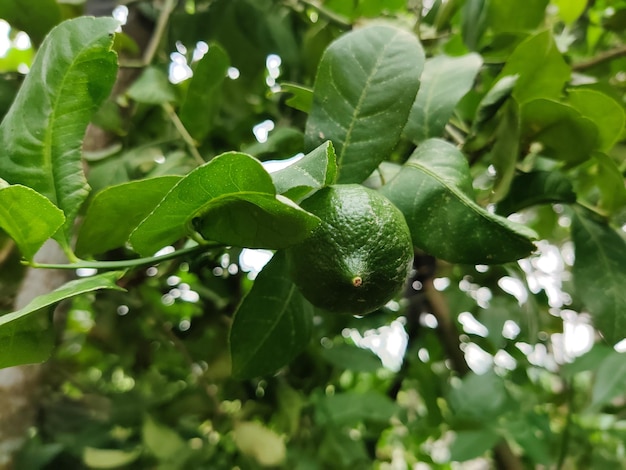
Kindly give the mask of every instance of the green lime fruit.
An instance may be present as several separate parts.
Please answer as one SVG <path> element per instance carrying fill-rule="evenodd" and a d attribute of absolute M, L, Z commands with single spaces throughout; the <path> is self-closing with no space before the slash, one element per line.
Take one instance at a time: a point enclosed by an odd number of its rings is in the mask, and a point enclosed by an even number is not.
<path fill-rule="evenodd" d="M 413 256 L 413 249 L 410 232 L 403 215 L 398 208 L 380 193 L 357 184 L 334 185 L 323 189 L 301 203 L 301 207 L 319 217 L 322 221 L 309 238 L 287 250 L 291 277 L 306 299 L 316 306 L 332 312 L 355 314 L 369 313 L 383 306 L 399 292 L 405 283 Z"/>

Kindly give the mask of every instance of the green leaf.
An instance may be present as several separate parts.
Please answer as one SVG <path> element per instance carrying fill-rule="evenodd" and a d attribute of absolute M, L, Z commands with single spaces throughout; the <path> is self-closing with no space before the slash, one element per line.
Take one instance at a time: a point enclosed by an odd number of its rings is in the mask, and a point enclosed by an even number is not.
<path fill-rule="evenodd" d="M 561 94 L 564 86 L 570 77 L 570 68 L 564 60 L 555 43 L 550 31 L 545 31 L 529 37 L 517 46 L 508 59 L 498 78 L 510 75 L 519 75 L 513 94 L 520 104 L 539 98 L 558 98 Z M 528 8 L 512 9 L 508 6 L 506 7 L 513 15 L 518 15 Z"/>
<path fill-rule="evenodd" d="M 501 438 L 496 432 L 490 429 L 480 429 L 482 430 L 460 431 L 455 431 L 455 438 L 450 447 L 450 461 L 456 461 L 461 462 L 473 459 L 481 456 L 494 447 Z"/>
<path fill-rule="evenodd" d="M 591 402 L 588 408 L 588 411 L 596 412 L 600 411 L 602 407 L 618 396 L 623 396 L 626 385 L 626 354 L 613 351 L 611 354 L 604 358 L 600 364 L 595 364 L 596 375 L 592 390 Z"/>
<path fill-rule="evenodd" d="M 339 168 L 338 181 L 342 183 L 361 182 L 389 155 L 398 142 L 416 95 L 424 60 L 424 52 L 416 37 L 408 32 L 385 25 L 374 25 L 355 30 L 339 38 L 327 48 L 320 62 L 315 82 L 312 107 L 306 127 L 305 146 L 309 151 L 330 139 L 336 149 Z"/>
<path fill-rule="evenodd" d="M 605 152 L 611 149 L 622 134 L 626 120 L 626 116 L 624 110 L 621 105 L 609 96 L 598 91 L 587 89 L 573 89 L 568 91 L 567 103 L 580 112 L 582 116 L 592 121 L 596 124 L 598 131 L 598 141 L 595 148 Z"/>
<path fill-rule="evenodd" d="M 476 111 L 472 126 L 473 133 L 478 132 L 483 126 L 487 122 L 493 117 L 511 95 L 519 76 L 516 75 L 501 77 L 491 88 L 481 100 Z"/>
<path fill-rule="evenodd" d="M 27 260 L 31 260 L 35 254 L 47 239 L 51 238 L 58 229 L 63 225 L 65 218 L 62 211 L 52 204 L 49 200 L 32 189 L 21 185 L 14 185 L 0 188 L 0 226 L 16 243 L 22 254 Z"/>
<path fill-rule="evenodd" d="M 549 2 L 548 0 L 489 0 L 489 16 L 488 20 L 491 28 L 495 33 L 512 32 L 524 32 L 533 30 L 538 27 L 545 17 L 545 10 Z"/>
<path fill-rule="evenodd" d="M 426 61 L 421 80 L 422 82 L 408 120 L 404 129 L 404 134 L 412 141 L 419 142 L 431 137 L 439 137 L 443 135 L 444 129 L 460 99 L 472 88 L 475 79 L 482 64 L 482 60 L 480 55 L 474 53 L 459 57 L 437 56 Z"/>
<path fill-rule="evenodd" d="M 276 187 L 277 192 L 296 201 L 303 199 L 314 191 L 334 183 L 337 172 L 337 164 L 334 149 L 331 142 L 329 141 L 322 144 L 301 159 L 286 167 L 271 174 L 272 179 Z"/>
<path fill-rule="evenodd" d="M 193 75 L 189 82 L 188 88 L 180 109 L 180 119 L 191 136 L 199 142 L 203 141 L 213 126 L 214 120 L 218 107 L 222 85 L 225 79 L 230 62 L 227 54 L 222 47 L 217 44 L 211 44 L 208 51 L 193 68 Z"/>
<path fill-rule="evenodd" d="M 139 77 L 128 89 L 126 93 L 128 97 L 139 103 L 158 105 L 174 102 L 178 99 L 173 85 L 169 81 L 167 75 L 159 68 L 152 66 L 145 69 Z"/>
<path fill-rule="evenodd" d="M 571 106 L 554 100 L 538 99 L 526 103 L 521 107 L 522 119 L 522 130 L 524 137 L 527 141 L 537 141 L 543 145 L 542 155 L 563 160 L 571 164 L 578 164 L 588 159 L 592 151 L 597 148 L 598 138 L 598 128 L 594 122 L 581 114 L 578 110 Z"/>
<path fill-rule="evenodd" d="M 489 0 L 467 0 L 462 9 L 461 32 L 464 44 L 471 50 L 477 50 L 479 42 L 487 26 L 488 8 Z"/>
<path fill-rule="evenodd" d="M 117 469 L 121 467 L 129 465 L 136 461 L 141 456 L 141 449 L 137 448 L 129 451 L 114 449 L 101 449 L 89 447 L 85 447 L 83 454 L 83 462 L 87 467 L 95 469 Z"/>
<path fill-rule="evenodd" d="M 558 7 L 558 14 L 561 19 L 566 23 L 570 24 L 575 22 L 582 14 L 587 6 L 587 0 L 552 0 L 552 3 Z"/>
<path fill-rule="evenodd" d="M 54 346 L 54 333 L 48 326 L 47 309 L 64 300 L 85 293 L 103 289 L 123 290 L 114 283 L 124 274 L 120 272 L 109 272 L 95 276 L 71 281 L 49 293 L 35 298 L 27 305 L 21 309 L 0 317 L 0 368 L 29 363 L 43 362 L 48 358 Z"/>
<path fill-rule="evenodd" d="M 463 422 L 469 422 L 485 424 L 493 421 L 508 410 L 510 403 L 510 398 L 504 384 L 504 380 L 492 371 L 482 375 L 470 373 L 463 378 L 459 387 L 452 388 L 447 398 L 455 418 Z"/>
<path fill-rule="evenodd" d="M 320 219 L 302 209 L 292 201 L 284 196 L 271 194 L 239 192 L 213 199 L 192 219 L 192 224 L 195 230 L 202 235 L 204 239 L 228 245 L 251 248 L 281 249 L 300 242 L 307 238 L 313 230 L 320 223 Z"/>
<path fill-rule="evenodd" d="M 186 442 L 173 430 L 157 422 L 151 416 L 146 416 L 143 423 L 142 430 L 143 441 L 148 450 L 156 457 L 160 460 L 171 460 L 186 449 Z"/>
<path fill-rule="evenodd" d="M 262 467 L 272 467 L 280 465 L 286 459 L 287 451 L 284 439 L 273 431 L 262 424 L 257 422 L 240 422 L 235 424 L 233 434 L 233 438 L 238 449 L 244 454 L 253 457 Z"/>
<path fill-rule="evenodd" d="M 81 17 L 61 24 L 53 29 L 40 48 L 33 64 L 12 106 L 0 125 L 0 147 L 4 155 L 0 162 L 0 173 L 10 184 L 22 184 L 35 190 L 49 199 L 63 211 L 66 218 L 64 230 L 57 232 L 56 238 L 65 248 L 69 249 L 68 235 L 78 211 L 88 194 L 88 188 L 81 162 L 81 152 L 82 140 L 88 123 L 94 111 L 108 95 L 115 80 L 117 68 L 115 53 L 111 51 L 114 30 L 118 27 L 118 22 L 111 18 L 101 18 Z"/>
<path fill-rule="evenodd" d="M 574 281 L 575 291 L 589 311 L 592 317 L 594 325 L 611 345 L 626 337 L 626 269 L 626 242 L 623 237 L 606 224 L 598 222 L 580 210 L 573 216 L 572 229 L 572 237 L 575 247 L 575 261 L 572 270 Z"/>
<path fill-rule="evenodd" d="M 519 173 L 513 180 L 507 196 L 498 203 L 496 212 L 501 215 L 505 216 L 534 205 L 540 204 L 557 203 L 563 203 L 570 204 L 576 202 L 576 195 L 573 190 L 572 184 L 569 178 L 562 173 L 555 171 L 537 171 L 528 173 Z"/>
<path fill-rule="evenodd" d="M 503 198 L 508 192 L 515 173 L 517 161 L 520 153 L 520 145 L 521 131 L 519 107 L 515 100 L 511 99 L 502 109 L 495 135 L 496 139 L 490 153 L 492 163 L 496 171 L 496 179 L 493 191 L 492 201 L 497 202 Z"/>
<path fill-rule="evenodd" d="M 232 363 L 232 375 L 238 378 L 249 378 L 271 374 L 286 365 L 306 347 L 312 332 L 313 307 L 302 296 L 287 274 L 287 262 L 283 252 L 278 251 L 258 275 L 250 292 L 244 299 L 234 316 L 230 334 L 230 347 Z"/>
<path fill-rule="evenodd" d="M 42 42 L 46 34 L 56 25 L 62 20 L 61 11 L 56 0 L 3 0 L 0 3 L 0 17 L 6 21 L 14 27 L 27 33 L 33 43 L 37 46 Z"/>
<path fill-rule="evenodd" d="M 235 152 L 230 152 L 221 155 L 192 171 L 177 183 L 161 202 L 131 234 L 130 241 L 134 249 L 143 256 L 152 255 L 161 248 L 193 232 L 195 226 L 214 241 L 241 246 L 276 248 L 300 241 L 319 223 L 319 219 L 307 213 L 286 199 L 275 196 L 275 188 L 271 178 L 259 161 L 248 155 Z M 211 217 L 216 217 L 213 224 Z"/>
<path fill-rule="evenodd" d="M 416 246 L 437 257 L 452 262 L 474 264 L 494 264 L 512 261 L 529 255 L 535 248 L 531 240 L 537 235 L 529 228 L 488 212 L 474 201 L 471 175 L 465 157 L 450 143 L 437 139 L 429 139 L 421 144 L 409 159 L 397 176 L 381 188 L 381 192 L 391 200 L 404 214 Z"/>
<path fill-rule="evenodd" d="M 348 392 L 325 396 L 318 400 L 316 408 L 316 421 L 321 425 L 328 423 L 332 423 L 338 426 L 354 425 L 362 421 L 386 423 L 400 410 L 399 406 L 387 396 L 375 391 L 369 391 L 364 393 Z"/>
<path fill-rule="evenodd" d="M 330 363 L 342 370 L 351 370 L 361 372 L 375 372 L 381 368 L 382 364 L 380 360 L 372 351 L 347 344 L 342 344 L 327 348 L 320 349 L 320 356 Z"/>
<path fill-rule="evenodd" d="M 102 253 L 123 246 L 127 241 L 131 233 L 143 219 L 147 217 L 150 213 L 181 178 L 177 176 L 162 176 L 162 177 L 140 180 L 109 187 L 96 194 L 89 206 L 83 223 L 80 229 L 76 246 L 76 252 L 78 256 L 92 255 Z"/>
<path fill-rule="evenodd" d="M 280 84 L 280 92 L 289 93 L 291 96 L 285 100 L 286 104 L 293 108 L 306 113 L 310 113 L 313 101 L 313 90 L 307 87 L 301 85 L 284 82 Z"/>
<path fill-rule="evenodd" d="M 596 176 L 597 184 L 601 197 L 599 205 L 609 213 L 615 213 L 626 205 L 626 187 L 624 184 L 624 177 L 621 170 L 613 159 L 604 153 L 598 152 L 594 152 L 593 158 L 597 163 L 597 172 Z"/>

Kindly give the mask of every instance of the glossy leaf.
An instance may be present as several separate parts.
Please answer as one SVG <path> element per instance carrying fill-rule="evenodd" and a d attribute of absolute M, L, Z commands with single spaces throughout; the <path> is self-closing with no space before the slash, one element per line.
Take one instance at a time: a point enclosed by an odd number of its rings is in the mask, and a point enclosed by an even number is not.
<path fill-rule="evenodd" d="M 296 162 L 278 171 L 271 173 L 272 179 L 276 187 L 278 193 L 297 201 L 302 199 L 314 191 L 334 183 L 336 178 L 337 170 L 337 164 L 334 149 L 331 142 L 326 142 Z"/>
<path fill-rule="evenodd" d="M 16 243 L 22 254 L 27 260 L 31 260 L 35 254 L 47 239 L 51 238 L 59 228 L 64 224 L 65 218 L 62 211 L 53 204 L 49 200 L 32 189 L 21 185 L 13 185 L 5 187 L 0 187 L 0 228 L 6 232 Z"/>
<path fill-rule="evenodd" d="M 120 272 L 110 272 L 95 276 L 71 281 L 47 294 L 37 297 L 23 308 L 14 312 L 0 316 L 0 368 L 29 363 L 43 362 L 48 358 L 54 346 L 54 334 L 48 324 L 48 309 L 63 300 L 92 291 L 106 289 L 123 290 L 114 283 L 124 274 Z"/>
<path fill-rule="evenodd" d="M 62 20 L 61 10 L 56 0 L 3 0 L 0 3 L 0 17 L 16 28 L 27 33 L 35 45 L 40 45 L 46 34 Z"/>
<path fill-rule="evenodd" d="M 123 246 L 128 240 L 131 233 L 143 219 L 147 217 L 150 213 L 181 178 L 177 176 L 165 176 L 161 177 L 140 180 L 109 187 L 96 194 L 89 206 L 84 220 L 79 232 L 76 248 L 76 252 L 78 256 L 92 255 L 102 253 Z"/>
<path fill-rule="evenodd" d="M 518 174 L 513 180 L 507 196 L 498 203 L 496 213 L 506 216 L 510 214 L 537 204 L 560 203 L 570 204 L 576 202 L 576 195 L 573 190 L 572 184 L 570 178 L 557 171 L 537 171 L 535 172 Z"/>
<path fill-rule="evenodd" d="M 575 292 L 591 314 L 594 326 L 599 330 L 610 344 L 614 344 L 626 337 L 626 273 L 626 242 L 623 237 L 608 225 L 598 222 L 580 210 L 575 214 L 572 224 L 572 238 L 575 248 L 575 261 L 572 271 L 574 279 Z"/>
<path fill-rule="evenodd" d="M 52 31 L 43 43 L 29 72 L 11 108 L 0 125 L 0 147 L 2 151 L 0 162 L 0 173 L 10 184 L 22 184 L 30 187 L 48 198 L 64 212 L 66 218 L 64 230 L 58 232 L 56 237 L 64 247 L 69 246 L 68 233 L 81 206 L 88 194 L 88 187 L 81 164 L 81 149 L 83 136 L 92 114 L 108 95 L 115 79 L 117 67 L 115 53 L 111 51 L 112 36 L 119 23 L 113 19 L 82 17 L 61 24 Z"/>
<path fill-rule="evenodd" d="M 626 116 L 624 110 L 621 105 L 612 98 L 605 94 L 598 91 L 587 89 L 573 89 L 568 92 L 567 103 L 577 110 L 584 117 L 592 121 L 596 124 L 598 131 L 598 140 L 596 146 L 598 150 L 606 151 L 610 150 L 622 134 L 626 120 Z"/>
<path fill-rule="evenodd" d="M 339 168 L 338 181 L 342 183 L 361 182 L 389 155 L 398 142 L 416 95 L 424 60 L 424 53 L 416 37 L 410 33 L 390 26 L 376 25 L 358 29 L 342 36 L 327 48 L 319 64 L 314 89 L 312 109 L 306 126 L 305 148 L 309 151 L 329 139 L 336 149 Z"/>
<path fill-rule="evenodd" d="M 192 219 L 193 228 L 207 240 L 240 247 L 255 248 L 277 249 L 284 248 L 304 240 L 320 222 L 319 218 L 305 211 L 284 196 L 264 193 L 253 193 L 240 192 L 234 194 L 221 196 L 212 200 Z"/>
<path fill-rule="evenodd" d="M 139 103 L 157 105 L 176 101 L 177 97 L 173 85 L 169 82 L 167 74 L 159 68 L 151 66 L 145 69 L 139 77 L 128 89 L 126 93 L 130 98 Z"/>
<path fill-rule="evenodd" d="M 181 105 L 180 118 L 185 127 L 193 138 L 200 142 L 206 137 L 212 127 L 220 98 L 220 93 L 230 62 L 228 56 L 222 47 L 217 44 L 211 44 L 207 53 L 197 63 L 193 71 L 193 75 L 189 82 L 187 91 Z"/>
<path fill-rule="evenodd" d="M 598 129 L 595 123 L 583 115 L 572 106 L 554 100 L 538 99 L 524 104 L 522 108 L 522 131 L 526 140 L 540 142 L 545 147 L 542 151 L 543 155 L 563 160 L 572 164 L 580 163 L 589 158 L 591 153 L 598 143 Z"/>
<path fill-rule="evenodd" d="M 232 363 L 232 375 L 238 378 L 249 378 L 271 374 L 286 365 L 306 347 L 312 332 L 313 307 L 302 296 L 287 274 L 287 262 L 283 252 L 277 252 L 272 259 L 258 275 L 250 292 L 244 299 L 234 316 L 230 334 L 230 347 Z"/>
<path fill-rule="evenodd" d="M 475 264 L 494 264 L 512 261 L 528 255 L 535 249 L 531 239 L 537 237 L 532 230 L 489 212 L 477 204 L 473 197 L 472 180 L 466 158 L 452 145 L 439 139 L 429 139 L 421 144 L 409 159 L 397 176 L 381 188 L 381 192 L 391 200 L 404 214 L 411 232 L 414 245 L 432 255 L 451 262 Z"/>
<path fill-rule="evenodd" d="M 461 32 L 463 41 L 471 51 L 477 51 L 479 42 L 487 26 L 488 7 L 489 3 L 487 0 L 467 0 L 462 10 L 461 21 Z"/>
<path fill-rule="evenodd" d="M 602 360 L 599 365 L 595 363 L 596 375 L 592 390 L 591 403 L 589 406 L 589 411 L 599 411 L 605 405 L 609 404 L 612 399 L 622 396 L 626 387 L 626 354 L 614 351 Z"/>
<path fill-rule="evenodd" d="M 482 64 L 480 55 L 474 53 L 459 57 L 437 56 L 426 61 L 421 79 L 421 84 L 404 130 L 404 135 L 414 142 L 419 142 L 431 137 L 439 137 L 443 135 L 444 129 L 460 99 L 473 87 L 474 81 Z"/>
<path fill-rule="evenodd" d="M 551 0 L 558 8 L 558 14 L 561 19 L 566 23 L 573 23 L 582 15 L 585 10 L 587 6 L 587 0 Z"/>
<path fill-rule="evenodd" d="M 277 199 L 272 179 L 257 159 L 241 153 L 231 152 L 221 155 L 191 172 L 178 182 L 161 202 L 131 234 L 130 241 L 134 249 L 143 256 L 151 255 L 163 247 L 193 232 L 194 227 L 226 244 L 237 244 L 242 246 L 275 248 L 303 240 L 318 222 L 317 218 L 307 213 L 285 199 Z M 216 216 L 216 223 L 211 227 L 211 216 Z M 238 236 L 236 240 L 226 240 L 234 235 Z M 261 214 L 275 215 L 267 218 Z"/>
<path fill-rule="evenodd" d="M 539 98 L 558 98 L 561 94 L 564 86 L 570 77 L 570 68 L 564 60 L 555 43 L 550 31 L 545 31 L 529 37 L 517 46 L 508 59 L 499 76 L 519 75 L 513 94 L 520 104 Z M 506 6 L 512 14 L 518 15 L 527 8 L 516 9 Z"/>

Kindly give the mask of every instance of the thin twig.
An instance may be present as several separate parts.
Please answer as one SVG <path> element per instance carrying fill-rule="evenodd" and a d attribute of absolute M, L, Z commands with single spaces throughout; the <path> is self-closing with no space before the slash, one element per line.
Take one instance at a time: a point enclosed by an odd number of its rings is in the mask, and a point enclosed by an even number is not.
<path fill-rule="evenodd" d="M 601 54 L 586 61 L 580 62 L 572 66 L 573 71 L 580 71 L 588 69 L 600 64 L 626 55 L 626 45 L 625 45 L 607 51 Z"/>
<path fill-rule="evenodd" d="M 165 103 L 162 105 L 168 116 L 176 128 L 178 132 L 187 145 L 191 154 L 199 165 L 206 163 L 200 154 L 197 148 L 197 143 L 189 133 L 171 105 L 169 103 Z"/>

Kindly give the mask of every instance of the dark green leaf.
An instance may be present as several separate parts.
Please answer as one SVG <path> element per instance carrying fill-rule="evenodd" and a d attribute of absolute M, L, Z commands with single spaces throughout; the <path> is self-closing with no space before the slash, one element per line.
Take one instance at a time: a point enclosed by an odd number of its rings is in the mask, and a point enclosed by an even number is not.
<path fill-rule="evenodd" d="M 37 46 L 41 43 L 48 32 L 62 20 L 61 11 L 58 4 L 55 0 L 3 0 L 0 3 L 0 17 L 16 28 L 21 30 L 27 33 L 32 41 Z"/>
<path fill-rule="evenodd" d="M 598 131 L 598 141 L 595 147 L 602 151 L 609 151 L 622 134 L 626 118 L 624 111 L 621 105 L 612 98 L 605 94 L 598 91 L 587 89 L 573 89 L 568 91 L 567 103 L 580 112 L 582 116 L 592 121 L 596 124 Z"/>
<path fill-rule="evenodd" d="M 515 173 L 517 161 L 520 153 L 520 143 L 521 133 L 519 107 L 515 100 L 511 99 L 502 109 L 495 135 L 496 139 L 491 151 L 491 161 L 496 171 L 496 179 L 493 191 L 492 201 L 497 202 L 503 198 L 508 192 Z"/>
<path fill-rule="evenodd" d="M 181 178 L 177 176 L 163 176 L 111 186 L 96 194 L 89 207 L 79 233 L 76 248 L 76 252 L 78 256 L 92 255 L 101 253 L 123 246 L 127 241 L 133 229 L 150 213 Z"/>
<path fill-rule="evenodd" d="M 496 264 L 515 260 L 528 255 L 535 249 L 531 239 L 537 237 L 532 230 L 489 212 L 474 202 L 471 174 L 465 157 L 452 145 L 442 140 L 430 139 L 420 145 L 397 176 L 381 188 L 381 192 L 391 200 L 404 214 L 412 234 L 413 241 L 416 246 L 435 256 L 452 262 L 476 264 Z"/>
<path fill-rule="evenodd" d="M 109 94 L 116 76 L 116 55 L 111 50 L 113 34 L 119 23 L 111 18 L 99 18 L 81 17 L 61 24 L 53 30 L 43 43 L 27 76 L 11 108 L 0 125 L 0 147 L 4 153 L 0 163 L 0 173 L 10 184 L 22 184 L 30 187 L 48 198 L 64 212 L 66 218 L 64 230 L 57 232 L 56 238 L 67 250 L 69 245 L 68 235 L 78 211 L 88 194 L 88 187 L 83 171 L 81 160 L 82 140 L 88 123 L 93 113 Z"/>
<path fill-rule="evenodd" d="M 160 69 L 156 67 L 147 67 L 134 83 L 127 89 L 127 94 L 130 98 L 139 103 L 158 105 L 166 103 L 170 103 L 176 101 L 177 97 L 173 86 L 169 81 L 167 75 Z"/>
<path fill-rule="evenodd" d="M 459 386 L 451 390 L 448 397 L 449 404 L 453 411 L 455 418 L 462 422 L 466 421 L 485 424 L 494 420 L 505 412 L 510 405 L 510 399 L 502 378 L 498 376 L 492 371 L 485 374 L 479 375 L 472 373 L 466 375 Z"/>
<path fill-rule="evenodd" d="M 0 368 L 29 363 L 43 362 L 48 358 L 54 346 L 54 334 L 48 325 L 47 309 L 61 301 L 85 293 L 105 289 L 123 290 L 115 284 L 123 273 L 119 272 L 109 272 L 95 276 L 71 281 L 47 294 L 37 297 L 27 305 L 21 309 L 0 317 Z"/>
<path fill-rule="evenodd" d="M 462 462 L 468 460 L 476 458 L 481 456 L 494 447 L 501 438 L 496 432 L 490 429 L 482 429 L 473 431 L 455 431 L 455 438 L 450 447 L 450 460 Z"/>
<path fill-rule="evenodd" d="M 317 401 L 316 414 L 316 420 L 319 424 L 332 423 L 338 426 L 350 425 L 354 425 L 360 422 L 374 422 L 387 423 L 399 410 L 398 405 L 385 395 L 374 391 L 369 391 L 364 393 L 348 392 L 325 396 Z"/>
<path fill-rule="evenodd" d="M 550 417 L 546 414 L 540 413 L 533 411 L 524 411 L 512 410 L 515 414 L 511 417 L 507 415 L 507 419 L 502 420 L 504 426 L 506 435 L 511 437 L 535 463 L 549 466 L 553 460 L 554 434 L 550 427 Z"/>
<path fill-rule="evenodd" d="M 614 351 L 609 355 L 603 359 L 601 363 L 595 365 L 596 373 L 595 381 L 593 385 L 591 401 L 588 410 L 596 412 L 600 411 L 603 406 L 609 404 L 612 399 L 623 395 L 626 388 L 626 354 Z"/>
<path fill-rule="evenodd" d="M 459 57 L 437 56 L 426 61 L 421 80 L 422 82 L 403 133 L 413 142 L 419 142 L 431 137 L 439 137 L 443 135 L 444 129 L 460 99 L 471 89 L 482 62 L 480 55 L 474 53 Z"/>
<path fill-rule="evenodd" d="M 360 372 L 375 372 L 382 367 L 381 361 L 372 351 L 345 344 L 341 344 L 328 348 L 321 349 L 320 354 L 324 359 L 342 370 L 352 370 Z"/>
<path fill-rule="evenodd" d="M 467 0 L 462 9 L 462 14 L 461 29 L 463 40 L 469 49 L 474 51 L 477 50 L 478 45 L 487 25 L 486 21 L 487 17 L 489 1 L 487 0 Z"/>
<path fill-rule="evenodd" d="M 312 108 L 307 122 L 305 147 L 309 151 L 330 139 L 336 149 L 339 168 L 338 181 L 342 183 L 361 182 L 389 155 L 398 142 L 416 95 L 424 60 L 424 53 L 416 37 L 406 31 L 383 25 L 375 25 L 356 30 L 343 36 L 328 47 L 320 62 L 315 83 Z"/>
<path fill-rule="evenodd" d="M 253 248 L 280 249 L 300 242 L 307 238 L 313 230 L 320 222 L 319 218 L 305 211 L 284 196 L 255 192 L 240 192 L 219 197 L 212 200 L 193 218 L 192 222 L 195 230 L 208 240 L 234 246 Z"/>
<path fill-rule="evenodd" d="M 63 225 L 65 218 L 62 211 L 53 204 L 46 198 L 30 188 L 20 185 L 14 185 L 0 188 L 0 226 L 16 243 L 22 254 L 27 260 L 31 260 L 35 254 L 47 239 L 51 238 L 58 229 Z"/>
<path fill-rule="evenodd" d="M 229 65 L 229 58 L 223 48 L 216 44 L 211 44 L 208 51 L 195 66 L 192 77 L 189 82 L 187 92 L 181 106 L 180 113 L 180 118 L 190 135 L 199 142 L 203 141 L 212 127 L 218 107 L 222 85 L 226 76 Z"/>
<path fill-rule="evenodd" d="M 572 229 L 572 237 L 575 247 L 575 261 L 572 271 L 574 278 L 575 291 L 587 308 L 592 317 L 594 325 L 611 345 L 626 337 L 626 267 L 626 242 L 623 237 L 608 225 L 598 222 L 580 210 L 573 218 Z"/>
<path fill-rule="evenodd" d="M 591 350 L 573 360 L 573 362 L 564 364 L 561 369 L 562 376 L 568 380 L 572 380 L 575 375 L 582 372 L 596 370 L 601 363 L 610 355 L 615 353 L 615 350 L 603 343 L 596 343 Z"/>
<path fill-rule="evenodd" d="M 535 172 L 518 174 L 513 180 L 509 191 L 506 197 L 498 203 L 497 210 L 498 214 L 505 216 L 518 211 L 537 204 L 560 203 L 565 203 L 570 204 L 576 202 L 576 195 L 573 190 L 572 184 L 569 178 L 557 171 L 537 171 Z"/>
<path fill-rule="evenodd" d="M 612 158 L 603 153 L 595 152 L 592 157 L 597 163 L 597 185 L 601 195 L 600 206 L 610 213 L 614 213 L 626 205 L 626 187 L 624 183 L 624 177 L 621 170 Z"/>
<path fill-rule="evenodd" d="M 337 164 L 334 149 L 331 142 L 325 142 L 307 155 L 301 159 L 289 166 L 271 174 L 272 179 L 276 187 L 278 193 L 297 201 L 302 199 L 314 191 L 334 183 L 337 172 Z"/>
<path fill-rule="evenodd" d="M 558 98 L 561 94 L 564 86 L 570 77 L 570 68 L 564 60 L 555 43 L 550 31 L 544 31 L 528 38 L 521 43 L 517 47 L 509 57 L 499 76 L 501 78 L 508 75 L 519 75 L 513 94 L 520 104 L 539 98 Z M 517 10 L 507 6 L 508 11 L 515 15 L 519 15 L 521 11 L 526 11 L 526 7 Z"/>
<path fill-rule="evenodd" d="M 192 233 L 195 226 L 216 241 L 250 247 L 291 244 L 304 239 L 319 220 L 296 206 L 285 198 L 276 198 L 273 181 L 259 161 L 246 154 L 230 152 L 221 155 L 191 172 L 177 183 L 150 215 L 131 233 L 130 241 L 134 249 L 143 256 L 150 256 L 164 246 Z M 216 219 L 215 225 L 211 225 L 213 215 Z M 236 240 L 225 239 L 236 235 Z"/>
<path fill-rule="evenodd" d="M 248 378 L 271 374 L 286 365 L 304 349 L 309 341 L 312 330 L 313 307 L 302 296 L 287 274 L 287 262 L 283 252 L 277 252 L 272 259 L 258 275 L 251 290 L 239 307 L 234 317 L 230 334 L 230 345 L 233 376 L 240 378 Z"/>
<path fill-rule="evenodd" d="M 538 99 L 525 103 L 522 107 L 522 126 L 524 138 L 528 141 L 537 141 L 543 145 L 542 155 L 560 159 L 572 164 L 576 164 L 588 159 L 592 151 L 597 148 L 598 138 L 598 128 L 593 121 L 585 117 L 573 107 L 554 100 Z"/>
<path fill-rule="evenodd" d="M 290 83 L 281 83 L 281 92 L 289 93 L 291 96 L 286 99 L 286 104 L 293 108 L 306 113 L 310 113 L 313 101 L 313 91 L 309 88 L 296 84 Z"/>
<path fill-rule="evenodd" d="M 477 132 L 483 125 L 493 117 L 511 95 L 519 76 L 515 75 L 502 77 L 498 80 L 481 100 L 477 109 L 472 126 L 473 132 Z"/>
<path fill-rule="evenodd" d="M 259 159 L 265 161 L 273 158 L 282 159 L 286 156 L 295 155 L 302 151 L 304 136 L 303 132 L 299 129 L 291 127 L 278 127 L 270 132 L 266 141 L 262 142 L 256 142 L 242 147 L 242 151 Z"/>

